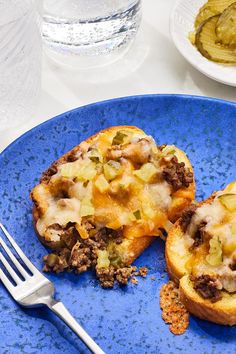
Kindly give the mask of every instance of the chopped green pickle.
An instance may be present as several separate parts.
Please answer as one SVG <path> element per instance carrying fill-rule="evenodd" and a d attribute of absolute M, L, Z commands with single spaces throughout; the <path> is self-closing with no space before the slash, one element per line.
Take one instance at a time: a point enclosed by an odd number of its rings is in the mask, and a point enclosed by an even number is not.
<path fill-rule="evenodd" d="M 104 174 L 107 180 L 109 181 L 115 179 L 119 174 L 120 176 L 121 170 L 121 165 L 120 163 L 116 161 L 110 160 L 103 166 Z"/>
<path fill-rule="evenodd" d="M 156 175 L 157 171 L 156 167 L 151 163 L 147 163 L 143 165 L 139 170 L 136 170 L 132 173 L 136 176 L 143 181 L 147 183 L 151 181 L 155 175 Z"/>
<path fill-rule="evenodd" d="M 219 266 L 222 262 L 222 246 L 221 241 L 220 241 L 218 236 L 214 236 L 209 242 L 210 247 L 209 252 L 209 253 L 206 258 L 207 261 L 210 265 L 215 266 Z"/>
<path fill-rule="evenodd" d="M 113 145 L 122 145 L 124 142 L 125 138 L 126 138 L 129 136 L 121 131 L 118 131 L 113 139 L 112 144 Z"/>
<path fill-rule="evenodd" d="M 97 179 L 95 182 L 95 185 L 98 190 L 102 193 L 105 193 L 109 188 L 109 184 L 106 179 L 104 175 L 102 173 Z"/>
<path fill-rule="evenodd" d="M 102 164 L 103 160 L 103 157 L 101 153 L 100 153 L 98 149 L 92 148 L 94 149 L 91 149 L 88 153 L 89 159 L 94 162 L 97 163 L 101 162 Z"/>
<path fill-rule="evenodd" d="M 59 259 L 59 257 L 55 254 L 51 253 L 53 254 L 49 254 L 47 257 L 47 264 L 51 267 L 52 267 L 58 263 Z"/>
<path fill-rule="evenodd" d="M 172 145 L 169 145 L 165 146 L 161 153 L 161 156 L 164 157 L 168 155 L 172 155 L 175 154 L 175 147 Z"/>
<path fill-rule="evenodd" d="M 139 220 L 141 219 L 141 214 L 140 210 L 137 210 L 133 213 L 136 219 Z"/>
<path fill-rule="evenodd" d="M 97 250 L 97 268 L 108 268 L 110 265 L 109 255 L 107 251 L 108 250 Z"/>
<path fill-rule="evenodd" d="M 90 216 L 94 215 L 95 210 L 90 199 L 86 198 L 85 198 L 81 201 L 80 212 L 80 217 Z"/>

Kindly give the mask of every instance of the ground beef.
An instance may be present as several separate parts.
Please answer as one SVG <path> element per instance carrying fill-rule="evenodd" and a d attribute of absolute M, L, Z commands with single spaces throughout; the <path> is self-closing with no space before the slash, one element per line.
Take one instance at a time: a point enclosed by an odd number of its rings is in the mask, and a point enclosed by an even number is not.
<path fill-rule="evenodd" d="M 120 285 L 127 285 L 130 278 L 132 274 L 132 268 L 134 268 L 130 266 L 116 269 L 115 267 L 111 266 L 108 268 L 100 268 L 96 267 L 96 274 L 102 287 L 105 288 L 110 288 L 114 286 L 115 279 Z"/>
<path fill-rule="evenodd" d="M 81 154 L 81 152 L 76 150 L 72 150 L 65 158 L 66 162 L 73 162 L 77 160 L 78 160 L 78 159 Z"/>
<path fill-rule="evenodd" d="M 186 232 L 189 225 L 193 216 L 194 215 L 197 208 L 197 206 L 195 205 L 191 205 L 187 208 L 186 208 L 181 217 L 180 221 L 180 225 L 184 233 Z"/>
<path fill-rule="evenodd" d="M 219 301 L 222 297 L 221 291 L 222 287 L 222 285 L 218 279 L 217 276 L 205 274 L 198 277 L 193 277 L 189 278 L 193 281 L 194 285 L 194 288 L 203 298 L 208 299 L 213 303 Z"/>
<path fill-rule="evenodd" d="M 182 162 L 179 163 L 177 158 L 175 155 L 168 163 L 164 168 L 162 173 L 162 177 L 172 186 L 174 191 L 184 187 L 187 188 L 193 181 L 193 174 L 190 170 L 185 168 L 185 164 L 186 163 Z"/>
<path fill-rule="evenodd" d="M 127 285 L 128 282 L 132 272 L 132 267 L 125 267 L 121 268 L 118 268 L 115 273 L 115 276 L 118 283 L 122 285 Z"/>
<path fill-rule="evenodd" d="M 141 267 L 139 270 L 139 274 L 140 276 L 145 278 L 146 277 L 148 272 L 148 268 L 146 267 Z"/>
<path fill-rule="evenodd" d="M 43 270 L 43 271 L 47 272 L 52 271 L 56 273 L 60 273 L 69 268 L 69 261 L 71 253 L 70 249 L 64 248 L 57 253 L 59 254 L 53 254 L 53 253 L 46 256 L 43 259 L 45 263 Z"/>
<path fill-rule="evenodd" d="M 191 250 L 193 250 L 199 246 L 204 242 L 204 238 L 209 234 L 205 231 L 205 227 L 207 223 L 203 221 L 198 226 L 196 231 L 192 236 L 192 237 L 194 240 L 194 242 L 190 249 Z"/>
<path fill-rule="evenodd" d="M 73 224 L 69 224 L 67 228 L 62 228 L 59 224 L 50 225 L 50 228 L 54 228 L 54 232 L 56 232 L 60 235 L 62 247 L 54 253 L 44 257 L 45 266 L 44 267 L 44 271 L 61 272 L 65 270 L 73 270 L 77 273 L 81 273 L 86 271 L 90 268 L 96 269 L 96 273 L 101 285 L 106 288 L 114 286 L 114 280 L 123 285 L 127 284 L 127 283 L 132 271 L 132 267 L 116 268 L 112 266 L 105 268 L 98 269 L 96 268 L 97 260 L 97 250 L 103 250 L 107 248 L 107 244 L 111 240 L 117 244 L 122 243 L 122 234 L 121 230 L 117 230 L 117 231 L 106 228 L 104 228 L 98 231 L 93 235 L 86 239 L 82 239 L 79 235 Z M 94 228 L 88 221 L 84 225 L 88 231 Z"/>
<path fill-rule="evenodd" d="M 61 241 L 62 241 L 64 246 L 69 249 L 72 249 L 76 243 L 78 239 L 78 233 L 74 226 L 69 226 L 71 227 L 66 228 L 62 234 L 61 237 Z"/>
<path fill-rule="evenodd" d="M 110 288 L 114 286 L 115 276 L 115 270 L 113 267 L 105 268 L 100 268 L 96 267 L 96 275 L 99 280 L 100 283 L 103 288 Z"/>
<path fill-rule="evenodd" d="M 58 170 L 57 169 L 57 164 L 56 162 L 52 164 L 43 174 L 40 180 L 40 183 L 45 183 L 47 184 L 50 180 L 52 176 L 56 174 Z"/>
<path fill-rule="evenodd" d="M 94 237 L 94 239 L 96 242 L 100 242 L 101 246 L 100 249 L 105 249 L 108 242 L 111 240 L 117 244 L 123 243 L 122 242 L 122 229 L 117 230 L 113 230 L 108 228 L 103 228 L 97 232 Z"/>

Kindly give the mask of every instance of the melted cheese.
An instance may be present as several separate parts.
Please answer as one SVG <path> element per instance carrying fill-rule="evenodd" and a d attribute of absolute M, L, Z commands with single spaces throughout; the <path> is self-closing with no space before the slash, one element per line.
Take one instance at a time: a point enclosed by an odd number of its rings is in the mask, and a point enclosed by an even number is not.
<path fill-rule="evenodd" d="M 81 219 L 79 215 L 80 207 L 80 202 L 79 200 L 75 198 L 70 198 L 72 199 L 67 199 L 66 198 L 64 206 L 62 202 L 64 200 L 62 199 L 58 201 L 51 201 L 47 209 L 42 218 L 39 218 L 36 225 L 38 231 L 42 236 L 49 225 L 58 224 L 62 226 L 65 226 L 70 222 L 80 223 Z"/>
<path fill-rule="evenodd" d="M 58 224 L 65 227 L 68 222 L 80 223 L 81 219 L 80 215 L 81 201 L 86 197 L 94 208 L 93 222 L 100 227 L 107 227 L 115 229 L 123 227 L 123 231 L 124 237 L 129 238 L 140 237 L 144 235 L 156 236 L 160 233 L 159 228 L 169 229 L 169 221 L 167 217 L 167 212 L 172 202 L 171 194 L 172 190 L 170 186 L 167 182 L 161 180 L 154 183 L 148 183 L 141 180 L 134 175 L 133 171 L 140 167 L 136 167 L 131 158 L 122 158 L 120 161 L 123 172 L 112 181 L 109 180 L 109 190 L 102 193 L 97 189 L 94 183 L 98 175 L 102 173 L 103 169 L 103 161 L 95 163 L 90 160 L 87 153 L 90 148 L 97 149 L 104 159 L 104 163 L 106 162 L 107 152 L 111 145 L 116 132 L 109 131 L 98 134 L 96 138 L 91 144 L 84 142 L 80 144 L 81 151 L 81 155 L 78 160 L 58 166 L 58 171 L 51 179 L 47 187 L 52 191 L 50 197 L 45 197 L 47 200 L 47 207 L 45 212 L 37 222 L 37 229 L 42 236 L 48 227 L 53 224 Z M 146 139 L 139 154 L 146 156 L 149 151 L 153 152 L 155 167 L 157 172 L 161 172 L 161 168 L 158 165 L 158 150 L 153 139 L 145 135 L 141 130 L 134 133 L 130 130 L 130 145 L 129 153 L 132 152 L 132 144 L 137 144 L 141 138 Z M 81 167 L 83 170 L 83 164 L 89 165 L 89 162 L 92 166 L 94 174 L 87 170 L 86 173 L 89 177 L 89 184 L 81 178 Z M 61 186 L 60 181 L 63 180 L 63 193 L 67 192 L 69 198 L 61 201 L 57 194 L 57 189 Z M 136 211 L 140 211 L 141 219 L 137 219 L 134 215 Z"/>

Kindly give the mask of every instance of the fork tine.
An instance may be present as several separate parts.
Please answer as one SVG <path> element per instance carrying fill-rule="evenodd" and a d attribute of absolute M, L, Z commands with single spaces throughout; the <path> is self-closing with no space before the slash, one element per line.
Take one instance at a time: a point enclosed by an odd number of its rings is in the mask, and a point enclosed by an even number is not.
<path fill-rule="evenodd" d="M 11 294 L 13 297 L 13 293 L 15 288 L 9 280 L 2 270 L 1 268 L 0 271 L 0 278 L 3 283 L 7 289 Z"/>
<path fill-rule="evenodd" d="M 0 246 L 2 246 L 2 247 L 8 255 L 12 262 L 16 267 L 25 279 L 29 278 L 29 275 L 22 266 L 14 255 L 3 240 L 2 239 L 0 236 Z"/>
<path fill-rule="evenodd" d="M 37 272 L 41 274 L 38 270 L 29 260 L 17 244 L 6 229 L 3 225 L 4 224 L 0 223 L 0 228 L 8 239 L 22 260 L 27 266 L 32 273 L 36 273 Z M 18 264 L 21 268 L 21 271 L 18 267 L 19 271 L 23 274 L 24 272 L 24 277 L 29 277 L 28 273 L 27 273 L 14 256 L 13 256 L 16 260 Z M 6 246 L 8 249 L 10 251 L 8 247 Z M 14 263 L 16 262 L 14 261 L 13 261 Z M 23 273 L 22 271 L 23 269 Z"/>
<path fill-rule="evenodd" d="M 18 284 L 22 281 L 11 266 L 6 259 L 2 253 L 0 251 L 0 260 L 3 264 L 12 278 L 15 282 L 17 284 Z"/>

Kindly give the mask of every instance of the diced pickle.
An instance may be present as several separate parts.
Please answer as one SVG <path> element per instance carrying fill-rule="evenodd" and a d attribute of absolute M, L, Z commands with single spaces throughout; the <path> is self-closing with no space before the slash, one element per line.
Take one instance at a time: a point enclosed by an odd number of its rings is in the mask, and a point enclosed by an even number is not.
<path fill-rule="evenodd" d="M 218 236 L 214 236 L 209 242 L 210 247 L 209 252 L 209 253 L 206 258 L 207 261 L 210 265 L 215 266 L 219 266 L 222 262 L 222 246 L 221 241 L 220 241 Z"/>
<path fill-rule="evenodd" d="M 58 264 L 59 260 L 59 257 L 55 254 L 51 253 L 53 254 L 49 254 L 47 257 L 47 264 L 51 267 L 56 266 L 54 265 Z"/>
<path fill-rule="evenodd" d="M 103 166 L 104 174 L 107 180 L 110 181 L 114 179 L 119 175 L 120 175 L 122 171 L 121 164 L 118 162 L 111 160 L 110 161 L 109 161 Z"/>
<path fill-rule="evenodd" d="M 86 198 L 84 198 L 81 203 L 80 210 L 80 217 L 90 216 L 94 215 L 95 210 L 92 204 L 90 199 Z"/>
<path fill-rule="evenodd" d="M 164 157 L 168 155 L 172 155 L 175 154 L 175 147 L 172 145 L 169 145 L 165 146 L 161 153 L 161 156 Z"/>
<path fill-rule="evenodd" d="M 96 164 L 92 162 L 87 164 L 83 166 L 82 167 L 80 171 L 79 171 L 76 177 L 78 180 L 85 181 L 90 181 L 95 177 L 96 173 L 97 175 Z"/>
<path fill-rule="evenodd" d="M 156 175 L 157 171 L 156 167 L 151 163 L 147 163 L 143 165 L 139 170 L 136 170 L 132 173 L 136 176 L 143 181 L 147 183 L 149 183 L 153 178 Z"/>
<path fill-rule="evenodd" d="M 133 134 L 133 133 L 127 130 L 122 130 L 118 131 L 113 139 L 112 144 L 113 145 L 122 145 L 127 144 L 129 143 L 131 138 Z"/>
<path fill-rule="evenodd" d="M 109 184 L 103 174 L 102 174 L 96 179 L 95 184 L 96 188 L 102 193 L 105 193 L 109 188 Z"/>
<path fill-rule="evenodd" d="M 235 47 L 236 43 L 236 3 L 233 3 L 233 4 L 224 10 L 224 11 L 219 18 L 216 27 L 216 32 L 217 38 L 220 43 L 224 45 L 231 46 Z"/>
<path fill-rule="evenodd" d="M 88 152 L 88 156 L 90 160 L 96 163 L 103 162 L 103 157 L 101 153 L 100 153 L 98 149 L 94 148 L 93 148 Z"/>
<path fill-rule="evenodd" d="M 224 195 L 220 195 L 218 198 L 224 207 L 231 212 L 232 212 L 236 211 L 236 194 L 222 194 Z"/>
<path fill-rule="evenodd" d="M 105 250 L 98 250 L 97 253 L 98 258 L 97 259 L 97 267 L 100 268 L 108 268 L 110 266 L 110 262 L 108 252 Z"/>
<path fill-rule="evenodd" d="M 140 210 L 137 210 L 133 213 L 136 219 L 136 220 L 140 220 L 141 218 L 141 214 Z"/>
<path fill-rule="evenodd" d="M 97 172 L 96 169 L 96 164 L 91 161 L 87 162 L 77 161 L 76 162 L 68 163 L 62 165 L 61 168 L 61 173 L 62 177 L 71 178 L 76 178 L 81 181 L 88 181 L 93 179 Z"/>
<path fill-rule="evenodd" d="M 119 145 L 124 144 L 125 138 L 129 137 L 128 136 L 126 133 L 119 131 L 118 131 L 113 139 L 112 144 L 113 145 Z"/>

